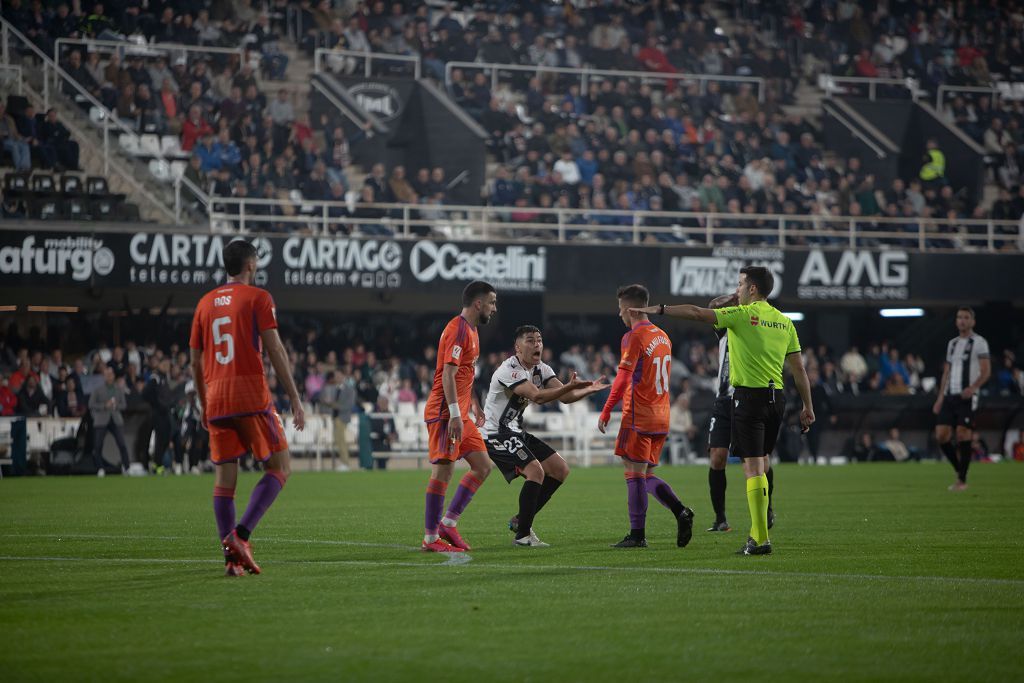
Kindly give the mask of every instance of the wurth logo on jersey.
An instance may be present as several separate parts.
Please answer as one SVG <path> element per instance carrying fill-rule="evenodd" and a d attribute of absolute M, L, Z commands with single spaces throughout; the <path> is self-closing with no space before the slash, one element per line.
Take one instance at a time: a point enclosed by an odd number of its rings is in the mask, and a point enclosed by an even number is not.
<path fill-rule="evenodd" d="M 750 319 L 750 324 L 753 326 L 758 326 L 759 324 L 759 318 L 756 316 L 751 316 Z"/>

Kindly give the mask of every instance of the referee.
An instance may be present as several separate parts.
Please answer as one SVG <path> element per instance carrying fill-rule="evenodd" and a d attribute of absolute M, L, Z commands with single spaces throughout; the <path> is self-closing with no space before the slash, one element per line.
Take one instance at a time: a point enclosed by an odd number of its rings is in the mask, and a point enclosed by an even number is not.
<path fill-rule="evenodd" d="M 949 491 L 964 491 L 967 487 L 967 475 L 972 456 L 971 447 L 972 434 L 979 398 L 978 391 L 990 379 L 991 367 L 989 346 L 985 338 L 975 333 L 975 315 L 973 309 L 961 306 L 956 313 L 956 326 L 959 334 L 948 342 L 943 374 L 933 412 L 938 416 L 936 424 L 936 437 L 941 450 L 953 466 L 958 479 L 949 487 Z M 954 429 L 957 444 L 953 444 Z"/>
<path fill-rule="evenodd" d="M 748 266 L 740 270 L 736 293 L 738 304 L 712 310 L 691 305 L 651 306 L 635 310 L 640 313 L 663 314 L 712 324 L 718 329 L 727 329 L 730 360 L 729 377 L 734 390 L 732 409 L 731 441 L 733 454 L 743 459 L 743 467 L 747 482 L 746 490 L 752 525 L 747 544 L 737 553 L 745 555 L 767 555 L 773 551 L 768 536 L 768 481 L 766 475 L 770 454 L 775 446 L 785 410 L 783 387 L 783 362 L 788 362 L 803 403 L 800 420 L 805 432 L 815 420 L 809 383 L 803 363 L 798 337 L 792 321 L 767 302 L 766 298 L 774 285 L 774 278 L 764 266 Z"/>

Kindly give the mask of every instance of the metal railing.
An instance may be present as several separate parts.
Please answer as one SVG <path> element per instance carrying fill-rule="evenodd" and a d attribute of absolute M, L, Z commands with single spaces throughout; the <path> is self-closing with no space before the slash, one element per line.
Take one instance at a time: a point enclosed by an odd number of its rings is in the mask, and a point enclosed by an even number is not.
<path fill-rule="evenodd" d="M 910 94 L 910 98 L 916 100 L 924 91 L 920 88 L 917 80 L 912 78 L 851 77 L 820 74 L 818 81 L 819 88 L 824 91 L 827 97 L 831 97 L 834 93 L 840 92 L 842 85 L 868 86 L 868 99 L 872 101 L 876 100 L 877 85 L 892 85 L 907 89 Z"/>
<path fill-rule="evenodd" d="M 565 209 L 383 203 L 351 203 L 340 201 L 283 200 L 216 196 L 210 198 L 210 230 L 252 232 L 303 230 L 318 234 L 330 234 L 340 229 L 369 236 L 381 235 L 403 239 L 418 239 L 423 233 L 447 238 L 485 241 L 518 239 L 564 243 L 577 239 L 613 243 L 675 243 L 694 246 L 712 246 L 753 241 L 770 246 L 786 247 L 812 244 L 857 247 L 886 245 L 913 249 L 995 251 L 1024 248 L 1024 226 L 1021 222 L 987 219 L 906 218 L 688 212 L 633 211 L 609 209 Z M 357 216 L 352 213 L 361 209 L 379 211 L 383 216 Z M 646 224 L 656 219 L 659 225 Z"/>
<path fill-rule="evenodd" d="M 856 127 L 855 127 L 847 116 L 839 111 L 830 101 L 827 100 L 822 104 L 826 114 L 830 115 L 834 118 L 849 131 L 851 135 L 860 140 L 872 150 L 878 159 L 883 159 L 887 158 L 887 154 Z"/>
<path fill-rule="evenodd" d="M 38 93 L 28 84 L 23 85 L 26 91 L 42 105 L 43 111 L 49 109 L 51 102 L 50 84 L 52 79 L 58 89 L 63 81 L 91 105 L 99 108 L 102 113 L 102 145 L 98 145 L 71 121 L 65 118 L 64 123 L 80 143 L 92 147 L 98 147 L 102 157 L 103 175 L 109 175 L 112 169 L 143 198 L 170 219 L 174 217 L 174 210 L 156 196 L 137 179 L 133 173 L 112 157 L 110 138 L 110 128 L 116 128 L 133 136 L 138 134 L 124 124 L 47 55 L 7 21 L 0 19 L 0 43 L 3 47 L 5 58 L 9 59 L 12 43 L 17 43 L 39 59 L 43 93 Z M 155 157 L 167 164 L 161 153 L 157 153 Z"/>
<path fill-rule="evenodd" d="M 317 48 L 314 53 L 314 73 L 355 73 L 358 69 L 357 64 L 358 60 L 363 60 L 363 76 L 369 79 L 373 74 L 373 62 L 391 62 L 412 63 L 414 79 L 421 79 L 422 67 L 421 58 L 417 55 L 403 55 L 395 54 L 332 48 Z M 337 66 L 332 65 L 336 60 L 341 63 Z M 351 65 L 350 69 L 346 70 L 345 65 Z"/>
<path fill-rule="evenodd" d="M 387 129 L 375 115 L 360 108 L 361 114 L 345 104 L 333 93 L 318 80 L 314 78 L 310 82 L 311 88 L 318 92 L 346 118 L 358 127 L 364 130 L 368 128 L 379 133 L 385 133 Z"/>
<path fill-rule="evenodd" d="M 3 82 L 5 85 L 13 81 L 17 90 L 17 95 L 24 95 L 24 91 L 23 72 L 20 66 L 8 64 L 0 64 L 0 82 Z"/>
<path fill-rule="evenodd" d="M 53 59 L 55 63 L 61 64 L 64 48 L 72 46 L 84 47 L 91 51 L 116 53 L 121 57 L 132 56 L 150 57 L 167 56 L 169 64 L 176 57 L 183 55 L 188 56 L 193 54 L 199 56 L 214 54 L 234 54 L 239 56 L 240 62 L 245 59 L 246 48 L 241 46 L 233 48 L 208 46 L 196 46 L 173 43 L 138 43 L 126 41 L 116 41 L 93 39 L 80 39 L 60 38 L 55 41 Z"/>
<path fill-rule="evenodd" d="M 532 73 L 536 75 L 547 74 L 559 74 L 579 76 L 581 84 L 581 93 L 587 93 L 590 79 L 604 80 L 610 78 L 626 78 L 652 80 L 691 82 L 698 82 L 702 96 L 706 91 L 706 86 L 708 82 L 729 83 L 748 83 L 757 86 L 758 101 L 764 102 L 766 91 L 766 78 L 757 77 L 638 71 L 608 70 L 588 68 L 555 67 L 496 63 L 450 61 L 445 66 L 445 83 L 448 88 L 451 84 L 451 73 L 453 69 L 491 71 L 491 91 L 497 90 L 499 73 L 503 71 Z"/>

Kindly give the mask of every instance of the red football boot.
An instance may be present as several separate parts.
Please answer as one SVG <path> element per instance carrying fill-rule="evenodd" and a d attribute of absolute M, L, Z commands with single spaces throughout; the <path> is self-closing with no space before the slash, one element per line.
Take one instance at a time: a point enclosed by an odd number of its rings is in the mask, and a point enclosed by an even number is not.
<path fill-rule="evenodd" d="M 422 550 L 427 552 L 450 553 L 464 552 L 462 548 L 456 547 L 441 539 L 438 539 L 428 544 L 425 540 L 422 543 Z"/>
<path fill-rule="evenodd" d="M 240 577 L 245 575 L 245 571 L 241 565 L 233 561 L 229 561 L 225 566 L 225 577 Z"/>
<path fill-rule="evenodd" d="M 235 562 L 251 574 L 261 574 L 261 569 L 255 562 L 249 542 L 241 539 L 238 535 L 236 530 L 232 530 L 222 541 L 223 546 L 226 551 L 230 552 Z"/>
<path fill-rule="evenodd" d="M 469 551 L 472 549 L 469 545 L 461 536 L 456 527 L 449 527 L 443 524 L 439 525 L 439 534 L 441 538 L 447 541 L 453 546 L 463 551 Z"/>

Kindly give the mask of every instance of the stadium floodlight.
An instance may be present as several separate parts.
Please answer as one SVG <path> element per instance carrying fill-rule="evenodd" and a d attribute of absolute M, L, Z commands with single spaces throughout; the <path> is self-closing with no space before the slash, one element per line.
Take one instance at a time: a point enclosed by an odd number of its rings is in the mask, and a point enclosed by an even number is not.
<path fill-rule="evenodd" d="M 803 312 L 783 312 L 783 315 L 789 318 L 794 322 L 798 322 L 803 321 L 805 317 Z"/>
<path fill-rule="evenodd" d="M 14 312 L 18 309 L 16 305 L 2 305 L 0 308 L 0 312 Z"/>
<path fill-rule="evenodd" d="M 924 309 L 920 308 L 886 308 L 880 310 L 881 317 L 888 318 L 922 317 L 925 313 Z"/>

